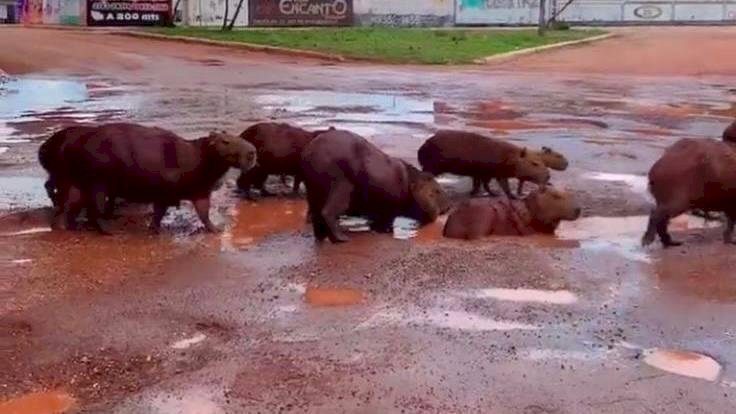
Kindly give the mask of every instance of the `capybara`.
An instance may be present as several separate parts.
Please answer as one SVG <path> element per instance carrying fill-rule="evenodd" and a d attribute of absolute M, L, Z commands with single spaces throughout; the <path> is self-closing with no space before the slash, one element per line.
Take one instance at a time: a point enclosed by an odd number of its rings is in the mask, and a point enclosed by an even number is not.
<path fill-rule="evenodd" d="M 423 224 L 431 222 L 449 209 L 449 201 L 441 187 L 430 174 L 424 173 L 406 162 L 389 156 L 363 138 L 351 132 L 340 130 L 333 130 L 317 136 L 303 151 L 301 165 L 315 238 L 319 241 L 329 238 L 333 243 L 344 242 L 349 240 L 337 221 L 342 214 L 366 216 L 371 222 L 370 228 L 379 232 L 390 232 L 395 218 L 400 215 L 412 218 Z"/>
<path fill-rule="evenodd" d="M 539 184 L 546 184 L 549 180 L 550 174 L 548 169 L 538 154 L 510 143 L 474 133 L 460 131 L 444 130 L 438 132 L 424 143 L 418 150 L 418 159 L 423 171 L 436 175 L 447 173 L 474 177 L 474 183 L 483 183 L 484 187 L 489 194 L 494 195 L 488 184 L 491 179 L 497 179 L 505 194 L 510 198 L 515 198 L 511 193 L 508 182 L 508 178 L 517 178 L 530 181 Z M 474 188 L 472 192 L 477 193 L 478 188 Z"/>
<path fill-rule="evenodd" d="M 466 200 L 451 212 L 445 225 L 443 233 L 444 237 L 471 240 L 492 235 L 509 235 L 520 236 L 538 233 L 553 234 L 562 220 L 576 220 L 581 215 L 581 210 L 570 194 L 547 186 L 542 186 L 532 192 L 522 200 L 510 200 L 498 198 L 489 200 L 479 199 Z"/>
<path fill-rule="evenodd" d="M 281 175 L 282 183 L 285 183 L 285 176 L 293 176 L 293 194 L 298 194 L 301 181 L 300 166 L 300 159 L 301 153 L 305 146 L 315 137 L 326 130 L 314 131 L 308 131 L 298 127 L 283 123 L 266 122 L 254 124 L 241 133 L 240 137 L 253 145 L 257 149 L 258 165 L 245 173 L 241 174 L 237 182 L 240 189 L 249 197 L 251 187 L 255 185 L 260 191 L 261 195 L 266 196 L 271 194 L 265 189 L 265 183 L 269 175 Z"/>
<path fill-rule="evenodd" d="M 540 151 L 534 150 L 527 150 L 538 155 L 546 167 L 552 170 L 563 171 L 567 169 L 569 162 L 563 154 L 555 151 L 548 147 L 542 147 Z M 482 184 L 478 178 L 473 178 L 473 193 L 476 194 L 478 193 Z M 525 180 L 519 178 L 517 190 L 517 195 L 521 196 L 523 193 L 523 188 Z M 487 184 L 485 188 L 489 188 Z"/>
<path fill-rule="evenodd" d="M 59 152 L 64 142 L 68 139 L 75 139 L 93 130 L 96 127 L 92 126 L 77 125 L 64 128 L 51 135 L 45 142 L 40 145 L 38 152 L 38 158 L 41 165 L 47 172 L 48 176 L 45 186 L 46 191 L 54 206 L 58 206 L 57 188 L 56 179 L 57 181 L 56 172 L 58 165 Z"/>
<path fill-rule="evenodd" d="M 649 173 L 649 189 L 657 204 L 650 216 L 648 226 L 641 242 L 645 246 L 651 244 L 657 233 L 664 247 L 681 245 L 682 243 L 672 239 L 667 230 L 670 219 L 693 209 L 698 209 L 708 212 L 712 211 L 723 212 L 727 219 L 723 236 L 724 242 L 731 243 L 734 224 L 736 217 L 736 147 L 728 143 L 709 139 L 683 139 L 670 146 L 652 167 Z"/>
<path fill-rule="evenodd" d="M 208 136 L 190 142 L 167 130 L 128 123 L 112 123 L 97 128 L 74 139 L 67 139 L 62 145 L 57 172 L 60 200 L 68 227 L 73 228 L 79 211 L 82 207 L 87 207 L 88 222 L 101 232 L 105 232 L 99 220 L 105 198 L 109 193 L 129 201 L 154 204 L 154 211 L 151 229 L 157 232 L 168 207 L 178 205 L 181 200 L 190 200 L 194 205 L 196 212 L 208 231 L 214 232 L 219 230 L 209 220 L 210 195 L 219 181 L 231 166 L 246 171 L 256 164 L 256 152 L 253 146 L 240 138 L 221 132 L 213 132 Z"/>

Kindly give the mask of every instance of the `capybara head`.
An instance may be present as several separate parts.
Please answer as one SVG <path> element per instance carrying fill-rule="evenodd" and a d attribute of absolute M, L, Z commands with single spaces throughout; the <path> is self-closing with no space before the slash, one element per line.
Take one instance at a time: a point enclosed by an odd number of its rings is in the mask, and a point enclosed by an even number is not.
<path fill-rule="evenodd" d="M 549 186 L 542 186 L 529 194 L 525 200 L 535 223 L 541 226 L 542 230 L 553 232 L 561 220 L 572 221 L 578 219 L 581 214 L 581 209 L 575 201 L 572 195 L 568 193 Z"/>
<path fill-rule="evenodd" d="M 557 152 L 552 149 L 548 147 L 543 147 L 539 154 L 543 162 L 548 168 L 559 171 L 563 171 L 567 169 L 568 165 L 568 161 L 562 153 Z"/>
<path fill-rule="evenodd" d="M 256 165 L 256 148 L 250 143 L 236 136 L 227 133 L 223 131 L 212 131 L 208 137 L 208 143 L 217 155 L 226 161 L 231 167 L 240 169 L 244 172 L 248 171 Z"/>
<path fill-rule="evenodd" d="M 419 217 L 420 221 L 427 223 L 435 221 L 438 216 L 447 212 L 450 207 L 450 203 L 446 194 L 440 185 L 431 174 L 420 171 L 414 167 L 407 164 L 407 168 L 409 177 L 410 191 L 416 208 L 422 217 Z"/>
<path fill-rule="evenodd" d="M 529 151 L 525 148 L 523 148 L 515 159 L 515 169 L 516 177 L 520 179 L 530 181 L 540 185 L 545 184 L 550 180 L 550 173 L 541 156 L 539 153 L 533 151 Z"/>

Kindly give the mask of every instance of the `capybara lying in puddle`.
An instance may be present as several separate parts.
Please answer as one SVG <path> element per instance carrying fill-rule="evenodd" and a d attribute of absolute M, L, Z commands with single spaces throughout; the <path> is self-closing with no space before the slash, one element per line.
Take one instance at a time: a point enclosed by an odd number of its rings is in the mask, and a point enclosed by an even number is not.
<path fill-rule="evenodd" d="M 231 166 L 247 171 L 256 164 L 256 152 L 253 146 L 238 137 L 219 132 L 212 132 L 209 136 L 192 141 L 188 141 L 167 130 L 127 123 L 114 123 L 101 126 L 94 130 L 73 139 L 67 139 L 61 147 L 58 172 L 59 199 L 68 228 L 73 228 L 80 209 L 87 206 L 89 223 L 100 231 L 105 232 L 99 221 L 105 198 L 110 194 L 126 200 L 142 203 L 154 203 L 154 212 L 151 229 L 157 232 L 168 207 L 178 205 L 181 199 L 193 201 L 196 212 L 208 231 L 219 231 L 209 220 L 210 195 L 216 185 Z"/>
<path fill-rule="evenodd" d="M 340 227 L 338 221 L 339 217 L 347 212 L 353 215 L 366 216 L 371 222 L 371 227 L 374 231 L 391 232 L 394 219 L 398 216 L 410 217 L 424 224 L 431 222 L 449 209 L 449 202 L 441 187 L 431 175 L 422 172 L 404 161 L 389 156 L 360 136 L 344 130 L 334 130 L 319 135 L 303 151 L 301 165 L 315 238 L 320 242 L 327 237 L 334 243 L 345 242 L 348 238 Z"/>
<path fill-rule="evenodd" d="M 492 179 L 497 179 L 503 190 L 509 198 L 515 198 L 511 193 L 508 182 L 508 178 L 517 178 L 530 181 L 539 184 L 547 184 L 550 174 L 548 169 L 539 155 L 533 152 L 510 143 L 469 132 L 445 130 L 438 132 L 424 143 L 418 150 L 418 160 L 424 171 L 436 175 L 448 173 L 473 177 L 475 183 L 482 183 L 489 194 L 494 195 L 487 184 Z"/>
<path fill-rule="evenodd" d="M 260 191 L 261 195 L 266 196 L 271 194 L 265 189 L 265 183 L 269 175 L 280 175 L 283 183 L 286 176 L 293 176 L 293 194 L 298 194 L 301 182 L 300 165 L 301 153 L 306 145 L 315 137 L 327 130 L 315 131 L 309 131 L 283 123 L 264 122 L 252 125 L 239 136 L 253 145 L 257 149 L 258 165 L 247 172 L 240 175 L 237 186 L 249 197 L 251 187 L 255 185 Z"/>
<path fill-rule="evenodd" d="M 84 125 L 67 127 L 60 130 L 51 135 L 45 142 L 40 145 L 38 152 L 38 158 L 41 165 L 48 173 L 48 178 L 44 185 L 47 193 L 54 206 L 58 206 L 57 171 L 59 167 L 58 162 L 59 156 L 59 152 L 63 144 L 68 140 L 76 139 L 85 134 L 93 130 L 95 126 L 85 126 Z"/>
<path fill-rule="evenodd" d="M 682 139 L 668 148 L 661 157 L 652 167 L 649 173 L 649 189 L 656 202 L 656 206 L 650 216 L 648 227 L 642 239 L 642 244 L 646 246 L 654 241 L 656 232 L 665 248 L 682 244 L 673 240 L 668 232 L 668 224 L 670 219 L 693 209 L 723 212 L 727 219 L 723 236 L 724 242 L 731 243 L 734 224 L 736 217 L 736 147 L 731 144 L 709 139 Z"/>
<path fill-rule="evenodd" d="M 562 220 L 576 220 L 581 215 L 581 210 L 570 194 L 547 186 L 543 186 L 531 192 L 528 196 L 521 200 L 493 199 L 476 199 L 466 200 L 450 213 L 444 228 L 443 235 L 449 238 L 472 240 L 492 235 L 509 235 L 520 236 L 538 233 L 553 234 Z"/>
<path fill-rule="evenodd" d="M 547 168 L 552 170 L 563 171 L 567 169 L 569 163 L 564 155 L 548 147 L 542 147 L 542 149 L 538 151 L 534 150 L 527 150 L 531 153 L 537 154 Z M 480 179 L 474 177 L 473 182 L 473 187 L 472 194 L 478 194 L 480 191 L 481 183 L 487 189 L 489 188 L 489 183 L 482 183 Z M 517 195 L 521 196 L 523 193 L 523 187 L 525 183 L 525 179 L 519 179 L 517 190 Z"/>

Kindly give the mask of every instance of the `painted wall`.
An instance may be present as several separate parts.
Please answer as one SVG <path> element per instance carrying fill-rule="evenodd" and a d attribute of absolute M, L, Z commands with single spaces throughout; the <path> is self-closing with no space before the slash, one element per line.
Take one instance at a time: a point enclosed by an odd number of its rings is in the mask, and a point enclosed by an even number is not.
<path fill-rule="evenodd" d="M 18 22 L 25 24 L 39 24 L 43 23 L 43 0 L 18 0 L 17 5 L 17 10 Z"/>
<path fill-rule="evenodd" d="M 223 21 L 226 0 L 182 0 L 179 7 L 183 9 L 183 19 L 186 24 L 190 26 L 221 26 Z M 236 21 L 236 26 L 246 26 L 248 21 L 248 0 L 244 0 L 243 4 Z M 231 19 L 240 0 L 229 0 L 229 19 Z"/>
<path fill-rule="evenodd" d="M 83 0 L 59 0 L 61 3 L 61 9 L 59 15 L 59 23 L 66 25 L 80 25 L 85 20 L 81 18 L 84 16 L 84 7 Z"/>
<path fill-rule="evenodd" d="M 736 1 L 732 0 L 588 0 L 576 0 L 560 15 L 559 20 L 574 22 L 615 22 L 635 23 L 679 22 L 700 21 L 704 22 L 727 21 L 736 21 Z M 456 9 L 456 24 L 537 24 L 539 0 L 457 0 Z M 555 8 L 555 2 L 561 7 L 567 0 L 548 0 L 550 11 Z"/>
<path fill-rule="evenodd" d="M 453 12 L 454 0 L 353 0 L 356 24 L 369 25 L 412 26 L 444 26 L 453 24 Z"/>

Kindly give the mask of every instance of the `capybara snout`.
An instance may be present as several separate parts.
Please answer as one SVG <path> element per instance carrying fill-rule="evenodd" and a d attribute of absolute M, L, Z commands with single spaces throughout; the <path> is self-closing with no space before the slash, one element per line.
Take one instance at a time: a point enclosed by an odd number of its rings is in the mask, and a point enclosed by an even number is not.
<path fill-rule="evenodd" d="M 529 151 L 525 148 L 523 148 L 520 155 L 516 160 L 518 178 L 524 180 L 533 182 L 540 185 L 547 184 L 550 179 L 550 172 L 541 156 L 537 153 Z"/>
<path fill-rule="evenodd" d="M 569 165 L 569 162 L 566 157 L 562 154 L 553 150 L 552 148 L 544 146 L 539 153 L 541 157 L 544 164 L 549 168 L 558 171 L 563 171 L 567 169 Z"/>
<path fill-rule="evenodd" d="M 257 162 L 256 150 L 254 146 L 248 142 L 243 140 L 238 137 L 222 131 L 214 131 L 209 134 L 210 142 L 216 153 L 222 157 L 231 167 L 240 169 L 241 171 L 246 172 L 256 166 Z"/>
<path fill-rule="evenodd" d="M 411 190 L 413 198 L 419 209 L 427 214 L 427 221 L 431 221 L 450 210 L 450 201 L 447 195 L 440 185 L 431 174 L 417 171 L 417 176 L 411 186 Z M 410 166 L 409 168 L 415 168 Z"/>
<path fill-rule="evenodd" d="M 562 220 L 573 221 L 579 218 L 582 212 L 580 207 L 571 194 L 554 188 L 549 186 L 546 186 L 530 194 L 530 207 L 536 211 L 536 215 L 541 222 L 552 222 Z"/>

